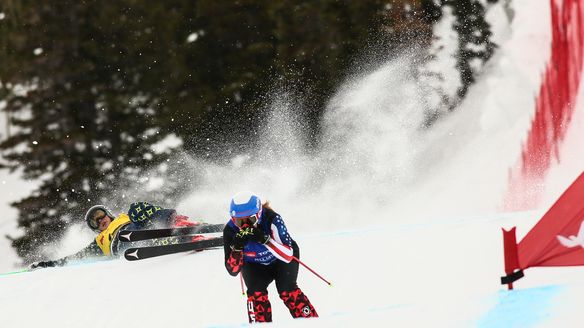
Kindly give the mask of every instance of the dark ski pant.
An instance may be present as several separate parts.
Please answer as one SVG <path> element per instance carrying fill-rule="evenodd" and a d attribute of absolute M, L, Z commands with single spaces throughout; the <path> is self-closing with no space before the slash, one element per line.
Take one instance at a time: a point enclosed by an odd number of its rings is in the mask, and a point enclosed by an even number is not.
<path fill-rule="evenodd" d="M 275 281 L 278 293 L 281 293 L 285 291 L 291 291 L 297 288 L 297 279 L 299 268 L 298 262 L 294 261 L 287 263 L 277 260 L 269 265 L 265 265 L 254 263 L 246 263 L 242 268 L 242 273 L 247 289 L 248 294 L 256 292 L 267 292 L 268 285 L 273 281 Z M 296 258 L 299 258 L 299 248 L 296 242 L 292 242 L 293 254 Z"/>
<path fill-rule="evenodd" d="M 257 322 L 272 322 L 271 305 L 269 301 L 267 289 L 269 284 L 274 281 L 280 297 L 288 308 L 293 317 L 316 317 L 318 316 L 307 297 L 297 286 L 297 279 L 299 268 L 299 264 L 296 260 L 289 263 L 277 260 L 269 265 L 265 265 L 253 263 L 245 263 L 241 272 L 247 288 L 248 304 L 247 302 L 248 318 L 250 323 Z M 294 257 L 299 258 L 299 248 L 295 241 L 292 245 Z"/>

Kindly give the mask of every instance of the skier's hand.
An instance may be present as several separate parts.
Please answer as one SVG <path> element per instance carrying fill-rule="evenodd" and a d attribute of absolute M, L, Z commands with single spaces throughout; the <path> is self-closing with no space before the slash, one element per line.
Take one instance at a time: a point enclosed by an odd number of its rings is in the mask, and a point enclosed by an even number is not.
<path fill-rule="evenodd" d="M 65 264 L 64 261 L 58 260 L 56 261 L 38 261 L 33 263 L 28 267 L 32 270 L 38 269 L 41 268 L 53 267 L 57 266 L 61 266 Z"/>
<path fill-rule="evenodd" d="M 235 236 L 233 240 L 233 250 L 237 251 L 241 251 L 252 236 L 252 228 L 245 226 L 240 229 L 240 230 Z"/>
<path fill-rule="evenodd" d="M 254 241 L 258 243 L 265 244 L 269 241 L 270 237 L 270 236 L 263 233 L 260 228 L 256 227 L 251 227 L 251 235 L 250 240 Z"/>

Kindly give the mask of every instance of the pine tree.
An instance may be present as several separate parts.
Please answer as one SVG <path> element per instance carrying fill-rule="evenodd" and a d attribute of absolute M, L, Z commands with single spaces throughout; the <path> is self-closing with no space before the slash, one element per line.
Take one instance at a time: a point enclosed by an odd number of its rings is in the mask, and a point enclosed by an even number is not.
<path fill-rule="evenodd" d="M 421 9 L 422 15 L 423 20 L 430 24 L 438 22 L 442 17 L 442 10 L 443 0 L 422 0 L 420 5 Z"/>
<path fill-rule="evenodd" d="M 492 34 L 490 30 L 490 26 L 485 19 L 485 9 L 479 0 L 450 0 L 447 2 L 452 4 L 454 9 L 454 15 L 456 16 L 455 29 L 459 36 L 459 51 L 457 67 L 461 73 L 462 85 L 457 92 L 460 99 L 464 98 L 470 85 L 474 83 L 476 77 L 481 71 L 483 66 L 492 56 L 496 46 L 490 39 Z"/>
<path fill-rule="evenodd" d="M 11 64 L 1 68 L 1 76 L 15 85 L 26 86 L 27 94 L 18 94 L 12 87 L 5 109 L 18 115 L 11 122 L 17 129 L 16 133 L 0 145 L 5 152 L 4 158 L 15 167 L 23 167 L 25 177 L 40 180 L 40 186 L 32 195 L 14 204 L 19 211 L 18 225 L 25 229 L 25 234 L 12 242 L 19 255 L 30 261 L 40 246 L 53 241 L 61 235 L 68 223 L 81 221 L 85 210 L 94 203 L 105 203 L 115 207 L 124 194 L 128 196 L 132 191 L 123 191 L 147 169 L 165 160 L 168 154 L 157 154 L 149 147 L 166 135 L 155 124 L 158 115 L 164 115 L 157 97 L 143 84 L 148 65 L 155 67 L 157 56 L 149 50 L 154 39 L 139 23 L 140 15 L 121 5 L 102 6 L 98 1 L 84 3 L 52 2 L 48 4 L 34 4 L 23 1 L 20 21 L 7 34 L 7 49 L 4 53 L 2 62 Z"/>
<path fill-rule="evenodd" d="M 423 62 L 418 68 L 418 83 L 422 91 L 422 99 L 425 103 L 425 126 L 430 126 L 441 117 L 451 111 L 458 102 L 458 91 L 462 84 L 460 78 L 460 74 L 457 68 L 457 61 L 459 48 L 458 41 L 458 35 L 453 29 L 453 25 L 455 20 L 450 6 L 445 6 L 442 10 L 441 17 L 434 25 L 434 29 L 433 33 L 434 37 L 427 51 L 427 55 Z"/>
<path fill-rule="evenodd" d="M 479 0 L 445 0 L 441 1 L 427 0 L 423 6 L 428 13 L 426 17 L 442 17 L 434 22 L 434 37 L 427 50 L 427 55 L 419 69 L 419 82 L 424 91 L 424 97 L 427 105 L 426 126 L 430 126 L 442 116 L 455 108 L 466 95 L 470 86 L 475 82 L 476 77 L 493 54 L 496 46 L 491 40 L 491 33 L 489 24 L 485 21 L 485 8 Z M 459 78 L 453 77 L 450 59 L 456 60 L 454 67 L 458 72 Z M 442 14 L 437 15 L 434 11 L 439 4 Z M 455 19 L 453 25 L 450 20 L 453 14 Z M 444 28 L 445 24 L 452 25 L 451 28 Z M 452 34 L 456 35 L 457 40 L 452 40 Z M 457 46 L 454 50 L 448 46 Z"/>
<path fill-rule="evenodd" d="M 0 144 L 5 159 L 12 168 L 22 168 L 26 178 L 41 180 L 39 188 L 28 197 L 14 204 L 19 211 L 19 223 L 25 234 L 12 242 L 21 256 L 32 256 L 39 247 L 58 238 L 71 222 L 80 222 L 89 205 L 103 203 L 124 211 L 129 202 L 142 199 L 172 206 L 188 188 L 196 188 L 196 169 L 188 157 L 194 155 L 220 161 L 231 154 L 251 150 L 265 124 L 264 109 L 278 91 L 278 84 L 291 87 L 306 103 L 294 108 L 309 132 L 309 140 L 317 140 L 318 126 L 327 100 L 348 73 L 354 73 L 351 66 L 369 42 L 392 35 L 399 41 L 413 28 L 423 31 L 429 26 L 415 14 L 420 2 L 405 0 L 393 1 L 401 11 L 392 16 L 387 0 L 347 1 L 332 0 L 263 2 L 259 1 L 169 0 L 155 2 L 143 0 L 121 0 L 105 4 L 98 0 L 72 1 L 59 0 L 51 1 L 11 0 L 5 12 L 9 13 L 0 25 L 0 96 L 7 104 L 5 110 L 12 115 L 13 135 Z M 181 139 L 184 153 L 153 150 L 166 138 Z M 161 176 L 167 180 L 160 186 Z"/>

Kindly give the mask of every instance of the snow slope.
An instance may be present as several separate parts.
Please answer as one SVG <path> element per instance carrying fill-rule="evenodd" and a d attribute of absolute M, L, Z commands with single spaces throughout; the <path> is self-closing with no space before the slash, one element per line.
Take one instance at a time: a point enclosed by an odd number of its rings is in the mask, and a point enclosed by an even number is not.
<path fill-rule="evenodd" d="M 569 269 L 571 279 L 561 278 L 563 269 L 546 272 L 528 271 L 519 291 L 505 292 L 497 282 L 502 270 L 502 253 L 499 226 L 511 223 L 532 223 L 537 213 L 518 214 L 443 220 L 435 224 L 410 224 L 382 225 L 317 234 L 294 234 L 302 248 L 302 260 L 334 283 L 329 287 L 305 270 L 301 269 L 299 284 L 312 300 L 321 316 L 319 320 L 293 321 L 277 297 L 273 286 L 269 291 L 272 296 L 274 319 L 278 326 L 351 327 L 361 325 L 376 327 L 385 326 L 501 327 L 506 326 L 553 326 L 556 322 L 579 317 L 578 291 L 582 291 L 581 269 Z M 239 279 L 231 277 L 224 271 L 221 249 L 191 254 L 180 254 L 139 262 L 107 261 L 5 276 L 0 277 L 1 323 L 3 327 L 31 327 L 41 325 L 64 327 L 99 327 L 109 324 L 113 327 L 231 327 L 245 325 L 245 299 L 240 294 Z M 369 253 L 363 249 L 378 250 Z"/>
<path fill-rule="evenodd" d="M 228 166 L 211 165 L 193 158 L 200 170 L 198 188 L 178 206 L 178 211 L 215 222 L 224 222 L 229 196 L 241 189 L 253 189 L 272 201 L 274 208 L 281 213 L 301 248 L 302 260 L 335 284 L 329 287 L 301 267 L 298 283 L 312 300 L 321 319 L 293 321 L 271 287 L 270 292 L 276 326 L 351 327 L 355 326 L 458 327 L 551 327 L 576 322 L 580 317 L 579 299 L 584 291 L 583 268 L 527 269 L 526 277 L 516 283 L 517 290 L 509 293 L 498 282 L 503 269 L 501 227 L 517 226 L 520 239 L 546 210 L 520 213 L 499 213 L 499 206 L 507 181 L 507 169 L 515 162 L 532 113 L 534 95 L 548 54 L 549 36 L 548 0 L 514 0 L 516 16 L 510 29 L 498 24 L 500 49 L 483 76 L 456 113 L 427 133 L 418 129 L 416 85 L 408 69 L 407 56 L 347 81 L 331 101 L 321 150 L 314 154 L 303 151 L 291 109 L 298 104 L 292 99 L 280 98 L 273 102 L 272 119 L 259 155 L 235 157 Z M 136 263 L 114 260 L 0 276 L 0 326 L 5 327 L 53 326 L 58 327 L 234 327 L 246 325 L 245 300 L 240 294 L 239 279 L 228 276 L 223 266 L 222 249 L 190 254 L 179 254 Z M 584 119 L 584 100 L 581 96 L 561 152 L 566 156 L 551 172 L 547 200 L 550 204 L 584 167 L 581 148 Z M 65 245 L 89 243 L 87 234 L 71 232 Z M 280 159 L 266 164 L 262 155 Z"/>

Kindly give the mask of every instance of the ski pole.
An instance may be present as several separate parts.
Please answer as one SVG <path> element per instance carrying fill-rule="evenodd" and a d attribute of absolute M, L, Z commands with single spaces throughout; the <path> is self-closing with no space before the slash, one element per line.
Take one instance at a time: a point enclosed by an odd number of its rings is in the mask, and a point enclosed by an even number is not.
<path fill-rule="evenodd" d="M 311 272 L 330 286 L 332 286 L 332 284 L 321 276 L 316 272 L 301 261 L 296 257 L 292 255 L 288 255 L 281 250 L 282 247 L 290 249 L 290 246 L 286 246 L 272 239 L 271 239 L 265 244 L 272 253 L 278 258 L 288 263 L 293 260 L 295 260 Z"/>
<path fill-rule="evenodd" d="M 243 278 L 241 272 L 239 273 L 240 279 L 241 289 L 242 295 L 244 295 L 245 297 L 244 284 Z"/>
<path fill-rule="evenodd" d="M 301 261 L 297 258 L 294 256 L 292 256 L 292 259 L 296 261 L 307 269 L 315 275 L 326 283 L 330 286 L 332 286 L 332 283 L 331 283 L 324 278 L 316 272 Z"/>
<path fill-rule="evenodd" d="M 24 268 L 26 269 L 22 269 L 15 271 L 3 273 L 0 273 L 0 276 L 4 276 L 18 274 L 27 272 L 31 272 L 32 270 L 28 268 Z"/>

